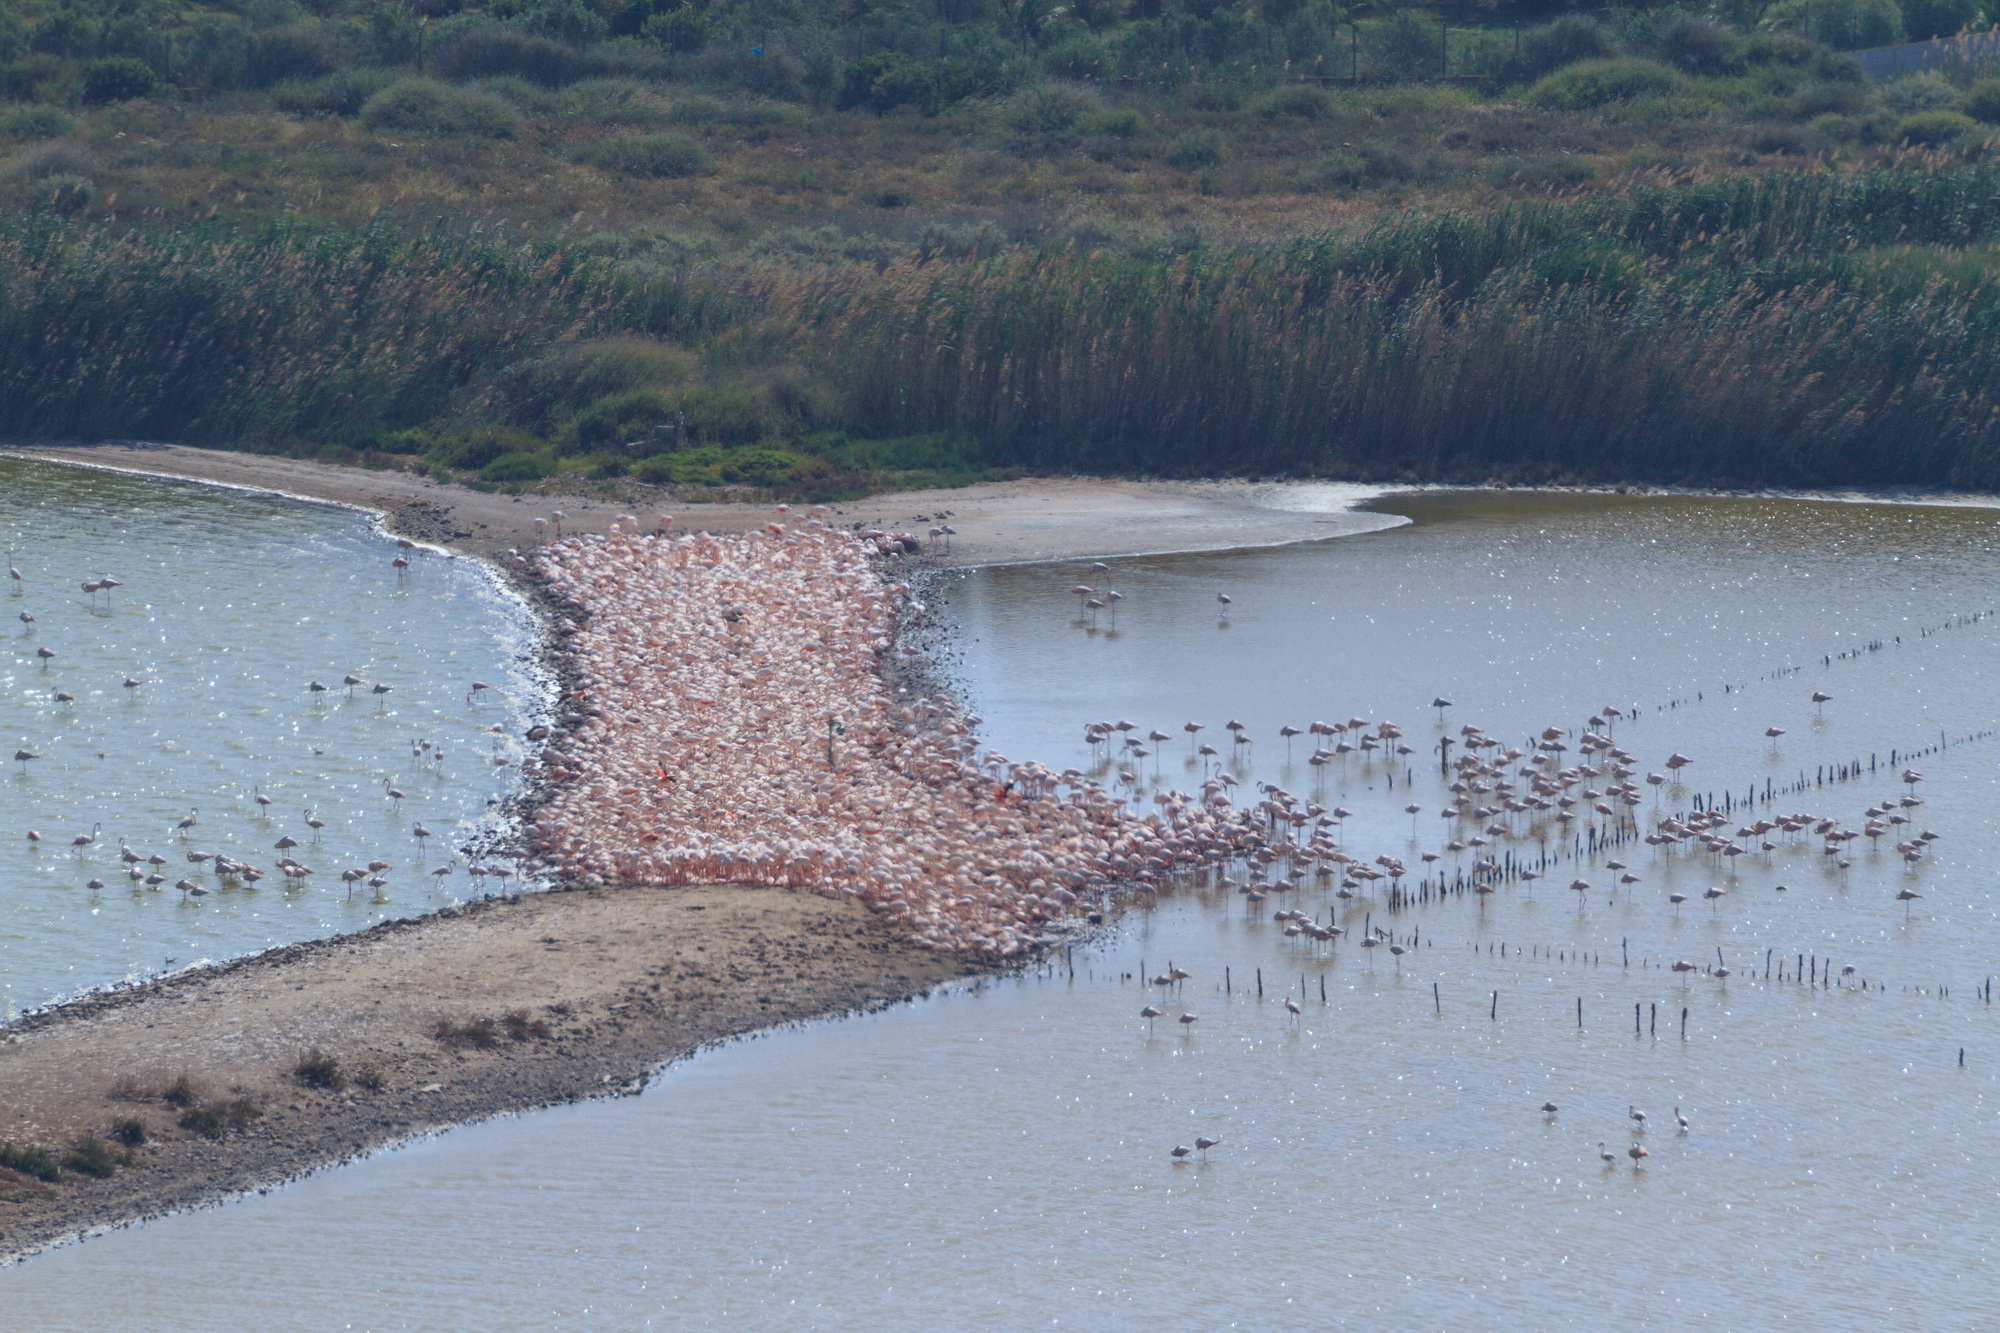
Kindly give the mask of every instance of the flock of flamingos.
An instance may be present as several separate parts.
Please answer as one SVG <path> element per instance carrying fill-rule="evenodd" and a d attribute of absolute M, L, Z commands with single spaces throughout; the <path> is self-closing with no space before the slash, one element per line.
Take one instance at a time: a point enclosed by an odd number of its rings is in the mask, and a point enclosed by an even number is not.
<path fill-rule="evenodd" d="M 666 886 L 727 881 L 787 886 L 865 902 L 926 948 L 1016 959 L 1047 942 L 1053 922 L 1100 911 L 1115 892 L 1150 891 L 1175 874 L 1220 876 L 1250 904 L 1332 879 L 1343 902 L 1412 873 L 1397 855 L 1360 856 L 1341 846 L 1341 823 L 1354 812 L 1264 783 L 1244 793 L 1196 722 L 1182 727 L 1204 766 L 1197 792 L 1157 791 L 1145 810 L 1138 767 L 1172 737 L 1122 720 L 1088 726 L 1094 773 L 1009 760 L 977 743 L 978 718 L 894 682 L 899 622 L 920 622 L 927 611 L 907 584 L 887 582 L 880 568 L 914 540 L 881 531 L 847 532 L 781 507 L 776 520 L 744 536 L 644 534 L 629 516 L 608 535 L 562 538 L 525 557 L 572 613 L 558 626 L 573 676 L 555 737 L 539 762 L 550 791 L 528 834 L 533 867 L 559 876 Z M 1472 891 L 1484 897 L 1502 876 L 1501 847 L 1546 831 L 1634 830 L 1649 786 L 1657 796 L 1692 759 L 1675 753 L 1650 773 L 1612 736 L 1622 710 L 1607 706 L 1576 733 L 1551 724 L 1523 748 L 1464 724 L 1439 747 L 1450 778 L 1445 841 L 1421 861 L 1469 857 Z M 1902 770 L 1903 794 L 1869 807 L 1858 822 L 1802 811 L 1741 823 L 1715 810 L 1658 816 L 1643 842 L 1661 851 L 1703 856 L 1718 869 L 1809 837 L 1843 867 L 1851 840 L 1889 837 L 1913 868 L 1936 835 L 1912 830 L 1921 772 Z M 1279 732 L 1313 739 L 1312 767 L 1412 755 L 1397 723 L 1353 718 Z M 1344 928 L 1279 906 L 1286 934 L 1331 945 Z M 1611 860 L 1612 888 L 1632 890 L 1641 876 Z M 1378 928 L 1359 943 L 1400 951 Z M 1249 742 L 1241 723 L 1229 721 L 1230 748 Z M 1727 890 L 1716 886 L 1702 895 L 1714 910 Z M 1584 896 L 1596 886 L 1579 876 L 1567 887 Z M 1896 893 L 1905 906 L 1921 895 L 1907 884 Z"/>
<path fill-rule="evenodd" d="M 918 539 L 879 531 L 848 532 L 780 505 L 775 521 L 741 536 L 674 533 L 668 518 L 649 536 L 627 515 L 605 536 L 560 536 L 520 557 L 570 611 L 556 626 L 571 679 L 552 727 L 529 733 L 547 745 L 524 766 L 545 795 L 527 830 L 527 874 L 664 886 L 722 882 L 787 886 L 864 902 L 926 949 L 1017 959 L 1048 943 L 1054 922 L 1100 912 L 1117 892 L 1151 892 L 1173 875 L 1202 874 L 1243 895 L 1246 905 L 1331 880 L 1343 905 L 1412 874 L 1396 854 L 1358 855 L 1341 845 L 1346 809 L 1263 782 L 1246 793 L 1196 721 L 1181 726 L 1203 775 L 1197 792 L 1157 790 L 1147 811 L 1139 795 L 1143 763 L 1174 738 L 1123 720 L 1089 724 L 1092 772 L 1011 761 L 977 743 L 978 718 L 895 682 L 898 628 L 927 614 L 912 588 L 883 574 Z M 1505 876 L 1531 883 L 1546 872 L 1499 861 L 1507 844 L 1556 832 L 1634 833 L 1649 785 L 1657 797 L 1692 760 L 1676 752 L 1650 773 L 1613 736 L 1623 711 L 1607 705 L 1576 732 L 1552 724 L 1522 745 L 1509 745 L 1468 723 L 1437 745 L 1450 789 L 1441 848 L 1420 853 L 1425 870 L 1447 856 L 1481 902 Z M 1887 837 L 1913 869 L 1937 835 L 1911 831 L 1922 773 L 1903 769 L 1904 794 L 1868 807 L 1857 824 L 1804 810 L 1741 823 L 1715 810 L 1657 816 L 1645 844 L 1705 857 L 1718 868 L 1808 837 L 1844 868 L 1848 842 Z M 1397 723 L 1358 718 L 1279 729 L 1284 742 L 1308 736 L 1316 782 L 1329 765 L 1407 760 L 1414 752 Z M 1282 905 L 1273 913 L 1287 935 L 1330 946 L 1345 928 Z M 168 883 L 168 859 L 120 843 L 126 874 L 153 889 Z M 188 852 L 196 867 L 252 883 L 263 871 L 225 856 Z M 387 861 L 343 870 L 343 881 L 381 889 Z M 285 836 L 277 868 L 294 880 L 310 875 Z M 1642 877 L 1614 859 L 1607 889 L 1631 890 Z M 1228 721 L 1229 751 L 1251 743 L 1243 723 Z M 1080 585 L 1070 590 L 1101 605 L 1123 600 Z M 209 891 L 185 875 L 171 885 L 190 898 Z M 1402 950 L 1377 928 L 1359 944 Z M 498 863 L 473 870 L 506 882 L 515 872 Z M 69 840 L 80 855 L 99 838 L 96 828 Z M 1578 876 L 1567 884 L 1581 898 L 1597 886 Z M 1906 906 L 1922 895 L 1906 882 L 1895 895 Z M 106 578 L 83 586 L 93 596 L 119 585 Z M 1727 890 L 1713 885 L 1702 896 L 1714 908 Z M 1411 802 L 1412 841 L 1423 807 Z M 412 825 L 420 849 L 431 830 Z"/>

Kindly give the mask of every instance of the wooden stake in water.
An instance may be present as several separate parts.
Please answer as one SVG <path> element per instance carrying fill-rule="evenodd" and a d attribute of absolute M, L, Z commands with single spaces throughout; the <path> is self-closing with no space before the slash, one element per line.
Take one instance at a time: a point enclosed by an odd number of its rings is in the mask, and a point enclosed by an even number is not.
<path fill-rule="evenodd" d="M 1686 1038 L 1686 1030 L 1688 1014 L 1688 1009 L 1684 1006 L 1682 1011 L 1681 1020 L 1681 1036 L 1684 1041 Z"/>
<path fill-rule="evenodd" d="M 1439 993 L 1438 983 L 1434 982 L 1434 1012 L 1441 1017 L 1441 999 Z"/>
<path fill-rule="evenodd" d="M 1497 990 L 1492 993 L 1492 1005 L 1490 1015 L 1490 1019 L 1497 1020 Z"/>

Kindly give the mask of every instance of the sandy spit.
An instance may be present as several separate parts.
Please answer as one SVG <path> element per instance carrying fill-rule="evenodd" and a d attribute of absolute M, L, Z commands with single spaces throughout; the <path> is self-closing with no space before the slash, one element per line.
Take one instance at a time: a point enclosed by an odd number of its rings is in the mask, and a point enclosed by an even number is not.
<path fill-rule="evenodd" d="M 781 1024 L 883 1006 L 975 971 L 975 964 L 911 947 L 864 906 L 786 890 L 727 887 L 579 890 L 481 900 L 431 916 L 385 923 L 359 934 L 290 945 L 135 988 L 98 994 L 23 1018 L 0 1032 L 0 1140 L 60 1148 L 130 1117 L 144 1122 L 150 1141 L 109 1180 L 72 1173 L 54 1188 L 0 1168 L 0 1265 L 62 1240 L 232 1198 L 413 1137 L 496 1115 L 635 1090 L 656 1067 L 715 1042 Z M 215 1140 L 179 1124 L 187 1109 L 161 1096 L 183 1076 L 207 1108 L 247 1100 L 257 1114 Z M 346 1087 L 309 1088 L 294 1071 L 313 1047 L 337 1058 Z M 441 1019 L 460 1036 L 440 1038 Z"/>
<path fill-rule="evenodd" d="M 926 535 L 932 526 L 956 528 L 946 560 L 961 567 L 1284 545 L 1380 530 L 1406 521 L 1393 515 L 1353 512 L 1346 505 L 1392 489 L 1341 484 L 1286 488 L 1286 504 L 1319 503 L 1312 509 L 1274 507 L 1268 500 L 1278 488 L 1223 482 L 1182 482 L 1060 478 L 982 484 L 959 489 L 900 492 L 832 506 L 828 522 Z M 380 512 L 394 534 L 491 558 L 535 545 L 533 519 L 561 509 L 565 534 L 606 533 L 619 515 L 633 513 L 650 532 L 660 512 L 673 514 L 677 529 L 727 533 L 758 529 L 774 516 L 770 505 L 696 504 L 491 494 L 408 474 L 185 446 L 113 443 L 14 448 L 6 456 L 102 467 L 349 505 Z"/>

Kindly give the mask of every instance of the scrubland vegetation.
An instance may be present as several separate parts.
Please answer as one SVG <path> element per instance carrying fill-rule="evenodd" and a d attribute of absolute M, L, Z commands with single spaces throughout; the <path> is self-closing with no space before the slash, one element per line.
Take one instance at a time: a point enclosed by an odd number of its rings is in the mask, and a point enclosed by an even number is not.
<path fill-rule="evenodd" d="M 1972 67 L 1870 84 L 1842 50 L 1983 28 L 1986 16 L 1965 0 L 1786 0 L 1575 13 L 1524 4 L 1417 10 L 1293 0 L 919 0 L 873 7 L 797 0 L 500 0 L 492 4 L 10 2 L 0 15 L 0 430 L 12 436 L 151 437 L 428 469 L 496 487 L 667 485 L 691 497 L 733 490 L 816 497 L 1041 469 L 1445 479 L 2000 485 L 1992 392 L 2000 84 Z"/>

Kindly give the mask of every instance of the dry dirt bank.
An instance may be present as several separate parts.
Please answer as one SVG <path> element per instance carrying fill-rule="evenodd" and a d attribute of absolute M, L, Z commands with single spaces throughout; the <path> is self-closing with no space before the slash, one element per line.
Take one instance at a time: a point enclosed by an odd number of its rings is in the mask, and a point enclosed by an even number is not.
<path fill-rule="evenodd" d="M 707 1043 L 791 1021 L 882 1005 L 974 971 L 973 965 L 910 947 L 861 906 L 781 890 L 726 888 L 580 890 L 495 899 L 353 935 L 287 946 L 129 991 L 89 997 L 0 1028 L 0 1141 L 61 1150 L 126 1118 L 143 1121 L 150 1141 L 108 1180 L 69 1171 L 54 1187 L 0 1168 L 0 1261 L 69 1236 L 225 1199 L 429 1130 L 627 1088 L 658 1063 L 687 1055 Z M 337 1058 L 342 1087 L 309 1087 L 295 1071 L 312 1048 Z M 205 1107 L 225 1121 L 219 1139 L 180 1121 Z M 161 1096 L 184 1076 L 197 1101 L 190 1107 Z"/>

